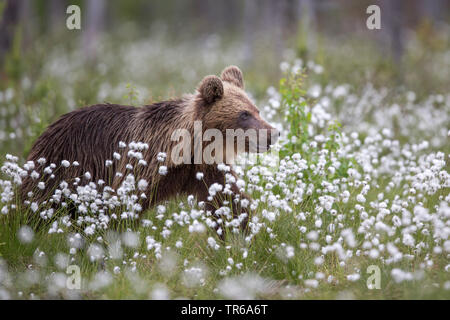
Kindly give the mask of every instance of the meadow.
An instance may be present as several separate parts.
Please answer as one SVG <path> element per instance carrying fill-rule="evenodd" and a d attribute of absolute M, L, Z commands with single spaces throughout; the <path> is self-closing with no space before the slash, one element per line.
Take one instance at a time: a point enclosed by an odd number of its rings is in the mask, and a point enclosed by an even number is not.
<path fill-rule="evenodd" d="M 162 35 L 149 39 L 104 38 L 98 45 L 101 60 L 88 66 L 73 43 L 46 43 L 44 38 L 25 58 L 12 51 L 4 71 L 9 76 L 2 83 L 0 94 L 0 299 L 256 299 L 450 299 L 450 153 L 450 43 L 445 32 L 433 35 L 435 45 L 433 51 L 418 31 L 409 40 L 401 71 L 372 46 L 351 40 L 337 44 L 330 41 L 316 52 L 303 54 L 301 41 L 283 54 L 282 62 L 274 64 L 271 55 L 262 55 L 248 63 L 240 45 L 212 36 L 198 41 L 170 42 Z M 118 190 L 111 190 L 105 181 L 88 181 L 90 176 L 79 177 L 75 190 L 62 183 L 50 201 L 60 202 L 67 198 L 77 205 L 79 216 L 72 220 L 64 208 L 53 210 L 49 204 L 23 203 L 16 193 L 24 176 L 33 174 L 35 164 L 24 161 L 33 142 L 53 120 L 69 110 L 105 101 L 139 106 L 192 91 L 204 75 L 215 74 L 229 64 L 238 65 L 244 72 L 247 91 L 251 93 L 263 116 L 283 133 L 272 151 L 259 157 L 248 157 L 235 166 L 239 187 L 252 196 L 249 233 L 241 233 L 227 207 L 218 208 L 217 215 L 226 222 L 224 241 L 211 226 L 213 219 L 192 196 L 178 198 L 141 213 L 139 203 L 143 182 L 134 180 L 132 167 L 126 181 Z M 65 162 L 48 165 L 48 174 L 78 164 Z M 131 144 L 137 154 L 142 151 L 143 145 Z M 227 188 L 231 180 L 216 188 Z M 42 182 L 37 174 L 36 187 Z M 74 278 L 79 273 L 80 283 Z"/>

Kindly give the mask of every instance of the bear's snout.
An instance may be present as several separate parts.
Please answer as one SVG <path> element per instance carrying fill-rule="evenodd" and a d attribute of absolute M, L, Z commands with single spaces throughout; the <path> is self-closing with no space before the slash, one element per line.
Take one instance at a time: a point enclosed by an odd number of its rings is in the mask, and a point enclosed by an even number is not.
<path fill-rule="evenodd" d="M 264 120 L 264 125 L 261 126 L 258 131 L 257 143 L 257 147 L 256 150 L 250 152 L 254 152 L 261 153 L 266 152 L 270 150 L 271 145 L 275 144 L 280 134 L 278 130 L 266 122 Z"/>

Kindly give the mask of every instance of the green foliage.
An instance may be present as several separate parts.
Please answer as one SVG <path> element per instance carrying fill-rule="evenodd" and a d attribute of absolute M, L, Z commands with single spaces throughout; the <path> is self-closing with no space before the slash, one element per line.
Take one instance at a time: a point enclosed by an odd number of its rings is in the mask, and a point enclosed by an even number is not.
<path fill-rule="evenodd" d="M 297 73 L 288 73 L 285 77 L 280 80 L 281 109 L 285 115 L 285 122 L 289 125 L 289 129 L 286 142 L 280 151 L 280 157 L 282 158 L 298 153 L 307 161 L 309 165 L 317 166 L 321 153 L 326 155 L 326 169 L 332 164 L 332 159 L 338 159 L 340 165 L 334 172 L 329 174 L 328 179 L 333 179 L 343 177 L 347 177 L 347 171 L 350 166 L 357 165 L 355 159 L 340 156 L 337 152 L 340 147 L 341 133 L 341 125 L 337 120 L 331 121 L 321 133 L 327 137 L 323 144 L 313 142 L 311 131 L 312 108 L 314 107 L 314 101 L 308 100 L 303 88 L 306 76 L 304 71 Z M 306 177 L 316 184 L 320 184 L 322 178 L 315 175 L 311 169 L 308 169 Z"/>
<path fill-rule="evenodd" d="M 130 104 L 131 105 L 136 104 L 134 103 L 138 102 L 139 93 L 136 88 L 136 86 L 130 83 L 129 82 L 126 86 L 127 92 L 123 97 L 123 99 L 128 100 Z"/>
<path fill-rule="evenodd" d="M 309 141 L 308 126 L 311 120 L 311 112 L 306 111 L 307 102 L 304 98 L 305 93 L 303 89 L 304 73 L 294 74 L 290 73 L 287 77 L 280 80 L 280 87 L 279 91 L 281 95 L 281 110 L 285 112 L 285 121 L 290 125 L 288 136 L 289 142 L 285 145 L 281 151 L 281 156 L 283 157 L 289 154 L 292 154 L 296 152 L 302 152 L 301 146 Z"/>

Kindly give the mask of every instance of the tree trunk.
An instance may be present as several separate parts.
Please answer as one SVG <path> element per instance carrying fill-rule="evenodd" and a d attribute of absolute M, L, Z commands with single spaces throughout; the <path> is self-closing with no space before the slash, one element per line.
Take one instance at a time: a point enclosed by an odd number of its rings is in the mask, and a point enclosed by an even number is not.
<path fill-rule="evenodd" d="M 88 1 L 86 9 L 81 11 L 81 20 L 83 23 L 83 13 L 85 16 L 85 30 L 83 30 L 83 24 L 82 22 L 83 38 L 83 49 L 85 58 L 89 61 L 95 60 L 97 53 L 97 45 L 99 38 L 99 36 L 104 27 L 105 5 L 105 0 L 96 0 L 92 1 Z"/>
<path fill-rule="evenodd" d="M 2 18 L 0 22 L 0 66 L 2 66 L 6 55 L 10 50 L 13 44 L 16 30 L 19 23 L 20 17 L 20 9 L 22 4 L 22 0 L 8 0 L 5 7 Z"/>

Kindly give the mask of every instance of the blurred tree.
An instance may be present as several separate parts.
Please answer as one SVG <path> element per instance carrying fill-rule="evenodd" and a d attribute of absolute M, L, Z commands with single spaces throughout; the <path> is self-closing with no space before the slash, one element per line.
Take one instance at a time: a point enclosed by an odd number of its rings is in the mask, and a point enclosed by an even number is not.
<path fill-rule="evenodd" d="M 449 1 L 447 0 L 439 0 L 427 1 L 421 0 L 419 8 L 424 16 L 428 18 L 433 22 L 437 22 L 439 20 L 443 18 L 445 19 L 444 15 L 446 11 L 445 8 L 446 4 L 448 5 Z M 448 15 L 448 10 L 447 13 Z"/>
<path fill-rule="evenodd" d="M 104 27 L 105 17 L 105 0 L 96 0 L 94 1 L 87 1 L 85 6 L 81 13 L 82 15 L 82 31 L 83 29 L 82 38 L 83 50 L 85 58 L 89 61 L 93 61 L 96 57 L 97 53 L 97 44 L 99 40 L 99 34 L 103 31 Z M 85 20 L 85 24 L 83 27 L 83 14 Z"/>
<path fill-rule="evenodd" d="M 257 9 L 257 5 L 256 0 L 245 0 L 243 19 L 244 45 L 244 59 L 247 64 L 252 60 L 255 36 L 256 32 L 257 32 L 256 27 L 256 20 L 258 12 Z"/>
<path fill-rule="evenodd" d="M 32 0 L 22 0 L 21 11 L 20 15 L 21 19 L 22 29 L 22 48 L 26 50 L 31 44 L 33 37 L 34 26 L 36 22 L 33 13 Z"/>
<path fill-rule="evenodd" d="M 21 6 L 22 6 L 22 0 L 7 0 L 5 5 L 0 23 L 0 65 L 3 66 L 6 54 L 9 52 L 12 47 L 16 33 L 17 27 L 19 26 Z"/>
<path fill-rule="evenodd" d="M 385 10 L 382 10 L 382 15 L 381 19 L 383 24 L 383 18 L 387 19 L 386 20 L 387 30 L 390 41 L 390 47 L 392 55 L 397 65 L 400 66 L 403 53 L 404 49 L 403 36 L 403 10 L 404 10 L 402 1 L 388 1 L 384 2 L 385 6 Z"/>
<path fill-rule="evenodd" d="M 317 12 L 316 3 L 311 0 L 298 0 L 297 7 L 297 18 L 299 22 L 299 33 L 298 54 L 304 59 L 308 58 L 308 54 L 311 52 L 315 52 L 317 48 L 317 41 L 316 37 L 317 25 Z"/>
<path fill-rule="evenodd" d="M 264 34 L 271 39 L 272 48 L 278 60 L 281 56 L 284 48 L 283 33 L 285 18 L 286 0 L 282 0 L 276 1 L 266 0 L 263 4 L 263 8 L 264 10 L 263 15 L 264 23 L 263 21 Z"/>
<path fill-rule="evenodd" d="M 48 7 L 50 18 L 50 27 L 53 32 L 64 29 L 64 22 L 66 10 L 66 1 L 62 0 L 50 0 L 48 4 L 49 4 L 49 9 Z"/>
<path fill-rule="evenodd" d="M 285 4 L 286 9 L 285 16 L 286 14 L 285 21 L 285 28 L 287 33 L 289 34 L 293 34 L 297 31 L 298 23 L 297 8 L 297 4 L 298 0 L 286 0 L 286 6 Z"/>

